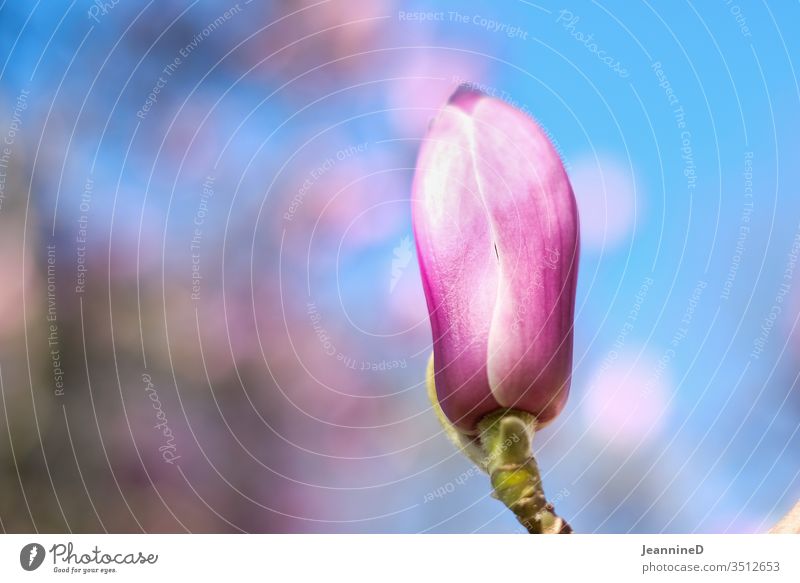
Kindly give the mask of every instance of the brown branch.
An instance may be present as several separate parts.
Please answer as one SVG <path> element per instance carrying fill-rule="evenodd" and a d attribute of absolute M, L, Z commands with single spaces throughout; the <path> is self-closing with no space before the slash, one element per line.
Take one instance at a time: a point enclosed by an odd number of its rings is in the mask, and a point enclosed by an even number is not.
<path fill-rule="evenodd" d="M 774 534 L 800 534 L 800 501 L 788 513 L 768 532 Z"/>

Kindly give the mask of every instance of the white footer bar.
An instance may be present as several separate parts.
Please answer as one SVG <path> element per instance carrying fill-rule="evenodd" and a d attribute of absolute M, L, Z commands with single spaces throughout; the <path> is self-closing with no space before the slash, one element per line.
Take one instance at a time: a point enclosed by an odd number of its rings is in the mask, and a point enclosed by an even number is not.
<path fill-rule="evenodd" d="M 0 581 L 162 581 L 200 577 L 204 581 L 219 578 L 225 581 L 384 582 L 533 581 L 592 580 L 613 582 L 684 579 L 729 582 L 766 581 L 771 582 L 800 581 L 800 535 L 582 535 L 554 536 L 504 535 L 39 535 L 1 535 L 0 540 Z"/>

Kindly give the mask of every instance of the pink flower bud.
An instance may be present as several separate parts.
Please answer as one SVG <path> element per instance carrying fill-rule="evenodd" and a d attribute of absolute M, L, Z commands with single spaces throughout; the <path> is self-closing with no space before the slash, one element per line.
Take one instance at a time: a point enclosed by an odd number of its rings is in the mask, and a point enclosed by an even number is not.
<path fill-rule="evenodd" d="M 573 320 L 579 249 L 578 211 L 571 187 L 560 158 L 541 128 L 527 115 L 504 102 L 463 87 L 456 92 L 432 124 L 420 152 L 414 181 L 412 201 L 414 231 L 434 342 L 435 383 L 438 400 L 447 418 L 462 431 L 473 433 L 480 418 L 499 408 L 515 408 L 534 414 L 542 426 L 556 417 L 565 404 L 571 379 L 573 344 Z"/>

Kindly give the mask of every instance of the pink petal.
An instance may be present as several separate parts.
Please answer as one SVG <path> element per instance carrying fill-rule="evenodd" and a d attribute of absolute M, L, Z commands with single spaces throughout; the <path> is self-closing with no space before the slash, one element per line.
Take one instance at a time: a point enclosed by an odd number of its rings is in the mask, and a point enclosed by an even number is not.
<path fill-rule="evenodd" d="M 433 332 L 437 393 L 446 416 L 463 430 L 471 431 L 483 415 L 499 407 L 517 407 L 535 414 L 545 424 L 562 409 L 568 392 L 572 357 L 572 324 L 577 269 L 578 227 L 575 200 L 559 157 L 540 128 L 530 118 L 505 103 L 471 90 L 457 91 L 432 126 L 420 153 L 414 187 L 413 208 L 416 240 Z"/>

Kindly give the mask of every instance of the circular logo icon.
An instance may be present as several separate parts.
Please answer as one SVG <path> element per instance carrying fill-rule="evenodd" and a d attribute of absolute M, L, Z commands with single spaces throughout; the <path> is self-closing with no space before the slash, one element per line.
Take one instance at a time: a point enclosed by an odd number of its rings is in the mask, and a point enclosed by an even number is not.
<path fill-rule="evenodd" d="M 32 571 L 41 566 L 45 558 L 45 550 L 43 546 L 37 543 L 30 543 L 25 545 L 20 552 L 20 563 L 23 569 L 27 571 Z"/>

